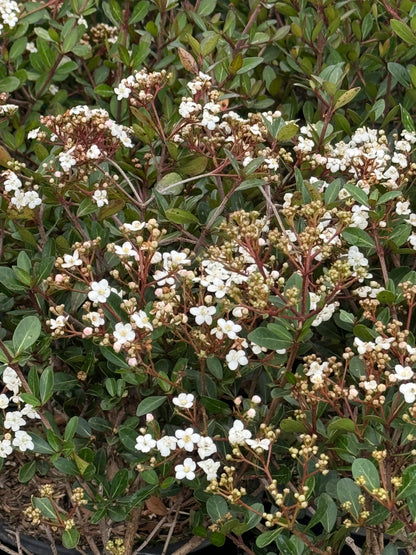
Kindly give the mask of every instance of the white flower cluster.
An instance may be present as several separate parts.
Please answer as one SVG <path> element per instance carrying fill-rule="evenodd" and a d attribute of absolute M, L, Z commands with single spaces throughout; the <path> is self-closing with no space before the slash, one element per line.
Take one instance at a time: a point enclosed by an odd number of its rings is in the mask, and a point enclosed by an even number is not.
<path fill-rule="evenodd" d="M 0 0 L 0 33 L 3 29 L 6 24 L 10 29 L 15 27 L 18 21 L 18 16 L 20 9 L 18 3 L 14 0 Z"/>
<path fill-rule="evenodd" d="M 117 96 L 117 100 L 127 99 L 131 97 L 133 92 L 134 91 L 138 101 L 145 104 L 151 101 L 157 93 L 159 89 L 163 87 L 169 75 L 164 71 L 148 73 L 146 69 L 142 69 L 129 76 L 121 81 L 118 86 L 114 88 L 114 91 Z"/>
<path fill-rule="evenodd" d="M 215 461 L 211 458 L 207 458 L 217 452 L 217 448 L 212 438 L 206 436 L 202 436 L 190 427 L 183 430 L 177 429 L 174 436 L 166 435 L 157 440 L 154 439 L 150 433 L 143 433 L 137 437 L 135 446 L 138 451 L 144 453 L 149 453 L 152 449 L 156 449 L 162 457 L 168 457 L 179 450 L 183 450 L 188 453 L 192 453 L 196 448 L 199 458 L 202 460 L 196 461 L 190 457 L 185 458 L 184 462 L 175 466 L 175 475 L 178 480 L 186 479 L 193 480 L 196 476 L 195 471 L 198 465 L 206 473 L 208 481 L 217 478 L 217 473 L 220 463 Z M 194 398 L 192 394 L 181 394 L 173 400 L 174 404 L 182 408 L 191 408 Z"/>
<path fill-rule="evenodd" d="M 13 104 L 3 104 L 5 105 L 0 105 L 0 116 L 11 116 L 17 112 L 18 108 L 18 106 Z"/>
<path fill-rule="evenodd" d="M 25 191 L 23 188 L 23 184 L 17 174 L 10 170 L 5 170 L 0 175 L 4 178 L 4 190 L 9 200 L 11 207 L 21 212 L 26 207 L 33 209 L 42 203 L 38 193 L 35 189 Z"/>
<path fill-rule="evenodd" d="M 356 130 L 348 142 L 340 141 L 334 146 L 329 143 L 325 145 L 326 152 L 324 156 L 317 154 L 314 158 L 314 162 L 325 167 L 332 173 L 345 172 L 355 180 L 353 181 L 369 195 L 372 184 L 379 183 L 392 190 L 398 189 L 403 182 L 403 170 L 409 167 L 409 155 L 416 141 L 416 134 L 412 132 L 402 131 L 400 140 L 394 141 L 393 150 L 389 147 L 387 139 L 383 131 L 363 127 Z M 295 149 L 302 155 L 309 155 L 315 147 L 315 142 L 320 134 L 318 126 L 309 124 L 301 128 Z"/>
<path fill-rule="evenodd" d="M 7 390 L 12 395 L 8 396 L 5 392 L 0 394 L 0 409 L 4 414 L 3 426 L 5 432 L 0 442 L 0 457 L 4 459 L 13 452 L 15 447 L 22 452 L 35 449 L 31 436 L 25 431 L 20 429 L 26 425 L 28 419 L 39 419 L 39 415 L 34 409 L 32 405 L 24 403 L 20 396 L 21 381 L 13 368 L 7 366 L 3 371 L 2 380 Z M 17 405 L 17 410 L 14 409 L 13 405 Z"/>

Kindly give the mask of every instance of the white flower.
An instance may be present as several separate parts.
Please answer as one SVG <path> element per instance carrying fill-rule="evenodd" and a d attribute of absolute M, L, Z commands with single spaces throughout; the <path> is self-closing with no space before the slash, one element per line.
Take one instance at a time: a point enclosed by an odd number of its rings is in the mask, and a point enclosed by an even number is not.
<path fill-rule="evenodd" d="M 5 458 L 12 453 L 13 450 L 11 444 L 10 440 L 4 439 L 0 442 L 0 458 Z"/>
<path fill-rule="evenodd" d="M 22 416 L 26 416 L 30 419 L 40 419 L 40 417 L 39 413 L 35 410 L 33 406 L 29 404 L 25 404 L 25 406 L 21 409 L 20 413 L 21 411 Z"/>
<path fill-rule="evenodd" d="M 216 313 L 216 309 L 213 305 L 209 307 L 202 305 L 197 307 L 191 307 L 190 312 L 194 317 L 195 315 L 195 320 L 197 325 L 203 325 L 205 322 L 208 326 L 212 324 L 212 316 Z"/>
<path fill-rule="evenodd" d="M 92 159 L 96 159 L 100 158 L 101 154 L 101 152 L 97 145 L 93 144 L 88 150 L 86 154 L 87 158 Z"/>
<path fill-rule="evenodd" d="M 143 453 L 147 453 L 156 446 L 157 443 L 151 435 L 152 434 L 143 434 L 145 435 L 141 435 L 136 438 L 136 442 L 135 449 Z"/>
<path fill-rule="evenodd" d="M 177 439 L 173 436 L 163 436 L 161 439 L 157 440 L 157 448 L 162 456 L 165 457 L 169 456 L 171 452 L 175 450 L 177 447 Z"/>
<path fill-rule="evenodd" d="M 257 449 L 268 450 L 270 445 L 270 439 L 265 438 L 260 440 L 258 439 L 247 439 L 245 444 L 249 445 L 252 449 Z"/>
<path fill-rule="evenodd" d="M 203 459 L 211 455 L 216 452 L 217 452 L 217 448 L 213 440 L 209 437 L 203 437 L 201 436 L 197 444 L 198 450 L 198 454 L 201 459 Z"/>
<path fill-rule="evenodd" d="M 122 246 L 117 245 L 113 248 L 115 248 L 115 254 L 122 257 L 128 257 L 135 256 L 135 251 L 131 243 L 127 241 L 128 242 L 124 242 Z"/>
<path fill-rule="evenodd" d="M 400 202 L 401 201 L 397 202 L 395 210 L 397 215 L 407 215 L 410 213 L 410 209 L 409 207 L 410 201 Z"/>
<path fill-rule="evenodd" d="M 376 391 L 378 386 L 377 382 L 375 380 L 371 380 L 369 381 L 364 381 L 362 384 L 365 390 L 368 391 Z"/>
<path fill-rule="evenodd" d="M 201 106 L 190 99 L 188 99 L 190 98 L 182 100 L 182 101 L 179 108 L 179 114 L 184 118 L 189 118 L 192 113 L 200 110 Z"/>
<path fill-rule="evenodd" d="M 119 86 L 114 88 L 114 92 L 115 92 L 117 96 L 117 100 L 121 100 L 124 98 L 129 98 L 129 97 L 131 93 L 131 89 L 126 86 L 126 80 L 123 79 L 120 83 Z"/>
<path fill-rule="evenodd" d="M 68 254 L 64 254 L 64 263 L 60 264 L 62 268 L 71 268 L 75 266 L 79 266 L 82 265 L 82 260 L 80 259 L 78 250 L 77 251 L 76 249 L 72 255 Z"/>
<path fill-rule="evenodd" d="M 52 84 L 51 84 L 48 89 L 50 93 L 54 96 L 59 92 L 59 88 L 56 85 Z"/>
<path fill-rule="evenodd" d="M 232 321 L 221 318 L 217 320 L 216 336 L 220 339 L 222 339 L 224 333 L 229 339 L 237 340 L 237 334 L 241 331 L 242 327 L 238 324 L 236 324 Z M 215 332 L 213 329 L 211 333 Z"/>
<path fill-rule="evenodd" d="M 135 339 L 135 333 L 130 323 L 124 324 L 120 322 L 116 324 L 115 329 L 113 335 L 117 342 L 122 345 Z"/>
<path fill-rule="evenodd" d="M 146 225 L 146 223 L 135 220 L 131 224 L 127 223 L 124 223 L 123 225 L 126 230 L 131 231 L 139 231 L 145 227 Z"/>
<path fill-rule="evenodd" d="M 327 362 L 320 364 L 316 361 L 315 361 L 310 364 L 308 371 L 304 374 L 310 378 L 311 383 L 315 384 L 319 384 L 321 383 L 324 376 L 324 372 L 328 366 Z"/>
<path fill-rule="evenodd" d="M 96 189 L 93 194 L 92 199 L 94 200 L 98 207 L 102 207 L 107 204 L 108 204 L 107 192 L 104 190 Z"/>
<path fill-rule="evenodd" d="M 146 313 L 142 310 L 138 310 L 140 311 L 134 313 L 130 316 L 131 320 L 138 328 L 143 329 L 147 329 L 152 332 L 153 328 L 153 327 L 149 320 L 149 318 Z"/>
<path fill-rule="evenodd" d="M 97 327 L 101 326 L 105 324 L 105 321 L 103 317 L 97 312 L 91 312 L 86 315 L 86 317 L 89 321 L 93 327 Z"/>
<path fill-rule="evenodd" d="M 71 154 L 71 150 L 67 152 L 62 152 L 58 155 L 58 159 L 61 166 L 64 171 L 66 172 L 70 171 L 71 167 L 75 165 L 76 165 L 76 160 Z"/>
<path fill-rule="evenodd" d="M 195 443 L 196 445 L 199 441 L 201 436 L 197 433 L 194 432 L 193 428 L 188 428 L 185 430 L 176 430 L 175 435 L 177 439 L 177 443 L 179 448 L 183 448 L 187 451 L 193 451 Z"/>
<path fill-rule="evenodd" d="M 233 445 L 241 445 L 245 444 L 247 439 L 250 439 L 252 435 L 250 431 L 245 429 L 243 422 L 239 420 L 235 420 L 232 428 L 230 428 L 228 436 L 229 442 Z"/>
<path fill-rule="evenodd" d="M 180 408 L 188 409 L 192 407 L 194 402 L 194 395 L 189 393 L 181 393 L 177 396 L 179 397 L 174 397 L 172 400 L 173 404 L 179 407 Z"/>
<path fill-rule="evenodd" d="M 60 315 L 55 319 L 50 319 L 49 322 L 50 329 L 53 330 L 64 328 L 69 316 Z"/>
<path fill-rule="evenodd" d="M 352 267 L 355 270 L 359 269 L 359 268 L 364 266 L 368 266 L 368 261 L 356 246 L 352 246 L 349 248 L 348 255 L 348 262 Z"/>
<path fill-rule="evenodd" d="M 25 420 L 23 419 L 21 414 L 20 411 L 12 411 L 14 412 L 10 412 L 6 413 L 6 416 L 4 422 L 4 426 L 6 429 L 10 429 L 15 432 L 17 432 L 20 428 L 26 424 Z"/>
<path fill-rule="evenodd" d="M 7 170 L 1 174 L 9 176 L 5 179 L 4 183 L 4 187 L 6 192 L 15 191 L 21 188 L 22 187 L 22 183 L 21 181 L 15 173 L 10 170 Z"/>
<path fill-rule="evenodd" d="M 195 476 L 196 463 L 189 457 L 184 460 L 183 465 L 176 465 L 175 468 L 176 479 L 180 480 L 184 479 L 193 480 Z"/>
<path fill-rule="evenodd" d="M 20 379 L 14 369 L 8 366 L 4 370 L 2 377 L 3 381 L 7 388 L 15 394 L 18 394 L 20 388 L 22 384 Z"/>
<path fill-rule="evenodd" d="M 31 53 L 35 53 L 39 51 L 38 50 L 35 45 L 34 42 L 28 42 L 26 46 L 26 50 Z"/>
<path fill-rule="evenodd" d="M 0 395 L 0 409 L 4 410 L 5 409 L 8 407 L 9 403 L 9 398 L 3 393 L 1 394 Z"/>
<path fill-rule="evenodd" d="M 404 396 L 406 404 L 407 403 L 414 403 L 416 399 L 416 384 L 409 382 L 411 383 L 402 384 L 400 385 L 399 390 Z"/>
<path fill-rule="evenodd" d="M 98 282 L 91 282 L 91 289 L 88 294 L 88 298 L 93 302 L 101 303 L 105 303 L 108 297 L 110 296 L 111 292 L 107 279 L 103 279 Z"/>
<path fill-rule="evenodd" d="M 206 476 L 208 481 L 215 480 L 217 477 L 217 473 L 220 466 L 220 462 L 216 462 L 212 459 L 206 459 L 208 460 L 197 462 L 198 466 L 206 473 Z"/>
<path fill-rule="evenodd" d="M 398 364 L 396 365 L 395 366 L 395 373 L 394 375 L 396 379 L 400 381 L 409 380 L 414 376 L 414 373 L 410 367 L 408 366 L 403 367 L 402 365 Z"/>
<path fill-rule="evenodd" d="M 412 233 L 409 237 L 408 240 L 411 245 L 415 250 L 416 248 L 416 233 Z"/>
<path fill-rule="evenodd" d="M 248 364 L 248 360 L 246 354 L 244 350 L 239 350 L 232 349 L 226 356 L 226 361 L 228 366 L 230 370 L 235 371 L 239 365 L 243 366 Z"/>
<path fill-rule="evenodd" d="M 34 448 L 34 444 L 31 437 L 30 436 L 27 432 L 19 430 L 20 431 L 16 431 L 15 436 L 12 442 L 12 445 L 16 447 L 21 451 L 24 452 L 27 450 L 33 450 Z"/>

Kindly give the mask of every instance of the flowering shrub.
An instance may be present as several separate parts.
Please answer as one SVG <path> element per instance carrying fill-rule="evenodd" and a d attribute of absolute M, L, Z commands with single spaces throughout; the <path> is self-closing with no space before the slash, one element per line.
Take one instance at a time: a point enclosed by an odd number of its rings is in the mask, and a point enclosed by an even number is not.
<path fill-rule="evenodd" d="M 401 15 L 385 2 L 379 11 L 366 3 L 318 7 L 310 2 L 256 3 L 224 9 L 212 0 L 202 0 L 182 11 L 173 3 L 134 2 L 120 5 L 114 0 L 96 5 L 92 2 L 0 4 L 4 59 L 0 63 L 1 171 L 0 360 L 2 373 L 0 459 L 2 468 L 30 490 L 23 520 L 70 547 L 108 554 L 138 553 L 153 541 L 167 546 L 184 537 L 190 538 L 178 553 L 188 553 L 205 539 L 220 547 L 227 538 L 246 553 L 340 553 L 344 546 L 361 553 L 355 530 L 364 531 L 367 553 L 388 555 L 416 551 L 416 449 L 416 347 L 414 338 L 416 215 L 414 191 L 416 133 L 411 113 L 414 91 L 415 9 L 403 2 Z"/>

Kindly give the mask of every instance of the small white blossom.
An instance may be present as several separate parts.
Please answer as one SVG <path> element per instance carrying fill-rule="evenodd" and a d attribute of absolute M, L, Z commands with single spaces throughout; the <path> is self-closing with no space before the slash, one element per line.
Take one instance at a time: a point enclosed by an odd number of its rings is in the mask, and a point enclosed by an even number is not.
<path fill-rule="evenodd" d="M 13 450 L 11 444 L 10 440 L 4 439 L 0 442 L 0 458 L 7 458 L 7 456 L 11 454 Z"/>
<path fill-rule="evenodd" d="M 180 480 L 184 479 L 193 480 L 195 476 L 196 463 L 189 457 L 184 460 L 183 464 L 177 465 L 175 467 L 175 471 L 176 479 Z"/>
<path fill-rule="evenodd" d="M 194 428 L 188 428 L 185 430 L 176 430 L 175 433 L 177 440 L 178 447 L 190 452 L 194 450 L 194 445 L 199 442 L 201 436 L 192 429 Z"/>
<path fill-rule="evenodd" d="M 192 407 L 194 403 L 194 395 L 189 393 L 181 393 L 177 396 L 179 397 L 174 397 L 172 400 L 173 404 L 179 407 L 180 408 L 188 409 Z"/>
<path fill-rule="evenodd" d="M 174 451 L 177 447 L 177 441 L 176 437 L 172 436 L 163 436 L 161 439 L 157 440 L 157 444 L 156 445 L 161 455 L 161 456 L 166 457 L 170 455 L 172 451 Z"/>
<path fill-rule="evenodd" d="M 124 324 L 120 322 L 116 324 L 115 329 L 113 335 L 115 339 L 118 343 L 122 345 L 135 339 L 135 333 L 130 323 Z"/>
<path fill-rule="evenodd" d="M 229 431 L 228 438 L 231 445 L 241 445 L 245 444 L 247 439 L 250 439 L 252 435 L 250 431 L 245 429 L 243 422 L 239 420 L 235 420 L 232 427 Z"/>
<path fill-rule="evenodd" d="M 399 381 L 410 380 L 414 375 L 414 373 L 410 367 L 408 366 L 403 367 L 402 365 L 398 364 L 396 365 L 395 366 L 395 373 L 393 376 Z"/>
<path fill-rule="evenodd" d="M 258 439 L 248 439 L 246 440 L 246 444 L 250 446 L 253 449 L 257 449 L 268 450 L 270 445 L 270 439 L 266 438 L 260 440 Z"/>
<path fill-rule="evenodd" d="M 12 445 L 18 448 L 21 452 L 25 452 L 27 450 L 34 450 L 34 444 L 32 440 L 32 439 L 28 433 L 24 431 L 19 430 L 15 432 L 15 436 L 12 442 Z"/>
<path fill-rule="evenodd" d="M 213 440 L 209 437 L 200 437 L 199 441 L 197 442 L 198 454 L 201 459 L 208 457 L 214 453 L 217 452 L 217 448 Z"/>
<path fill-rule="evenodd" d="M 82 265 L 82 261 L 80 258 L 78 250 L 75 250 L 73 254 L 64 254 L 64 261 L 61 265 L 62 268 L 71 268 L 75 266 L 79 266 Z"/>
<path fill-rule="evenodd" d="M 17 432 L 20 428 L 26 424 L 26 422 L 22 417 L 20 411 L 12 411 L 14 412 L 10 412 L 6 413 L 6 416 L 4 422 L 4 426 L 6 429 L 10 429 L 15 432 Z"/>
<path fill-rule="evenodd" d="M 139 310 L 139 311 L 132 314 L 130 318 L 131 318 L 131 320 L 138 328 L 143 329 L 147 329 L 152 332 L 153 328 L 153 327 L 149 320 L 148 316 L 143 310 Z"/>
<path fill-rule="evenodd" d="M 197 325 L 203 325 L 205 322 L 208 326 L 212 324 L 212 316 L 216 313 L 216 308 L 213 306 L 208 306 L 201 305 L 203 306 L 194 307 L 190 308 L 190 313 L 195 316 L 195 320 Z"/>
<path fill-rule="evenodd" d="M 96 189 L 92 197 L 93 201 L 97 204 L 98 207 L 102 207 L 107 204 L 108 204 L 107 192 L 104 190 Z"/>
<path fill-rule="evenodd" d="M 399 388 L 399 390 L 404 396 L 406 404 L 407 403 L 414 403 L 416 399 L 416 384 L 411 382 L 409 383 L 401 384 Z"/>
<path fill-rule="evenodd" d="M 107 299 L 111 293 L 111 289 L 106 279 L 103 279 L 98 282 L 92 282 L 90 287 L 92 288 L 88 294 L 88 298 L 93 302 L 100 303 L 105 303 Z"/>
<path fill-rule="evenodd" d="M 208 481 L 215 480 L 217 477 L 217 473 L 220 466 L 220 462 L 216 462 L 212 459 L 207 459 L 204 461 L 200 461 L 197 463 L 198 465 L 205 473 Z"/>
<path fill-rule="evenodd" d="M 93 144 L 88 150 L 86 154 L 87 158 L 92 159 L 96 159 L 100 158 L 101 154 L 101 152 L 97 145 Z"/>
<path fill-rule="evenodd" d="M 136 438 L 136 442 L 135 449 L 143 453 L 147 453 L 156 446 L 157 443 L 151 435 L 152 434 L 146 434 L 142 435 L 140 435 Z"/>
<path fill-rule="evenodd" d="M 226 356 L 226 361 L 229 369 L 233 371 L 237 370 L 239 365 L 243 366 L 248 364 L 248 360 L 246 354 L 244 350 L 239 350 L 232 349 Z"/>

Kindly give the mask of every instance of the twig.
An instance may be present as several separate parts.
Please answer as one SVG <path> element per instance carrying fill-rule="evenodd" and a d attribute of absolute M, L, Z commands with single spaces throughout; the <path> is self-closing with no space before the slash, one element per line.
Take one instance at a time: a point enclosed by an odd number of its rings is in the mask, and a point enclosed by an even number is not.
<path fill-rule="evenodd" d="M 15 551 L 12 550 L 2 543 L 0 543 L 0 547 L 1 551 L 9 555 L 19 555 L 19 553 Z"/>
<path fill-rule="evenodd" d="M 180 508 L 180 506 L 179 505 L 176 511 L 172 522 L 170 525 L 167 537 L 162 551 L 162 555 L 166 555 L 169 545 L 171 539 L 175 528 Z"/>
<path fill-rule="evenodd" d="M 59 555 L 56 547 L 55 542 L 50 529 L 49 526 L 45 525 L 43 527 L 45 531 L 48 538 L 53 555 Z"/>
<path fill-rule="evenodd" d="M 158 531 L 162 526 L 167 519 L 167 516 L 164 516 L 158 523 L 143 543 L 134 551 L 133 555 L 137 555 L 146 547 L 153 537 Z"/>
<path fill-rule="evenodd" d="M 355 555 L 360 555 L 362 554 L 362 550 L 356 545 L 352 537 L 350 536 L 345 539 L 345 542 Z"/>
<path fill-rule="evenodd" d="M 191 552 L 199 546 L 204 540 L 205 542 L 205 538 L 194 536 L 185 544 L 176 550 L 172 555 L 186 555 Z"/>

